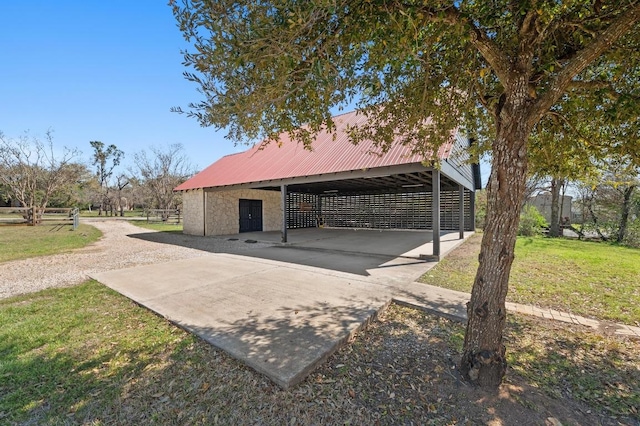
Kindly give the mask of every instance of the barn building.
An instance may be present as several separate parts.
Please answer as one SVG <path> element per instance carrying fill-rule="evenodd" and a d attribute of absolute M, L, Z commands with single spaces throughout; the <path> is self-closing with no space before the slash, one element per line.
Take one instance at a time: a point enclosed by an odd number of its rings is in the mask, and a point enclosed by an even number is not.
<path fill-rule="evenodd" d="M 471 140 L 461 133 L 453 133 L 450 141 L 441 146 L 438 153 L 439 165 L 426 164 L 423 158 L 398 142 L 383 154 L 370 142 L 364 141 L 355 146 L 350 142 L 345 129 L 362 123 L 365 117 L 352 112 L 335 117 L 336 136 L 324 132 L 317 136 L 310 151 L 283 135 L 279 143 L 259 144 L 243 152 L 223 157 L 176 188 L 183 195 L 184 233 L 204 236 L 225 235 L 261 231 L 281 231 L 283 243 L 287 241 L 287 229 L 316 227 L 420 230 L 433 232 L 433 256 L 439 256 L 440 232 L 447 230 L 464 232 L 474 230 L 475 190 L 480 188 L 480 171 L 478 165 L 470 163 L 468 150 Z"/>

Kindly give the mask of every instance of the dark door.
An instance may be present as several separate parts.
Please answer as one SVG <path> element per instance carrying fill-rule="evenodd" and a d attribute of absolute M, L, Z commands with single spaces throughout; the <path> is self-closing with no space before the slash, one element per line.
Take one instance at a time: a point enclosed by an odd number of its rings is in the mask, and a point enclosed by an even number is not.
<path fill-rule="evenodd" d="M 263 230 L 262 217 L 262 200 L 239 199 L 239 232 L 248 232 L 261 231 Z"/>

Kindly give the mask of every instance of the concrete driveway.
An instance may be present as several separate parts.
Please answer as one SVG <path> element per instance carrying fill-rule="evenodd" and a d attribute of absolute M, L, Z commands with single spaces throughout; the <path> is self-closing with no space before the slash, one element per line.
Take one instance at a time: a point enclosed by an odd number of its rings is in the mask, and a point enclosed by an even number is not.
<path fill-rule="evenodd" d="M 286 246 L 258 247 L 254 250 L 243 250 L 242 255 L 231 253 L 211 253 L 200 257 L 107 272 L 95 273 L 92 277 L 241 360 L 285 388 L 296 384 L 390 302 L 395 293 L 402 292 L 418 277 L 436 264 L 412 257 L 413 249 L 426 250 L 430 235 L 407 231 L 412 235 L 394 234 L 389 231 L 352 231 L 343 235 L 343 242 L 339 233 L 320 233 L 290 232 L 291 244 Z M 171 236 L 160 233 L 144 233 L 130 236 L 166 243 L 197 246 L 201 241 L 212 237 Z M 447 252 L 462 241 L 456 238 L 443 236 L 442 249 Z M 265 234 L 257 236 L 244 234 L 224 238 L 269 241 Z"/>

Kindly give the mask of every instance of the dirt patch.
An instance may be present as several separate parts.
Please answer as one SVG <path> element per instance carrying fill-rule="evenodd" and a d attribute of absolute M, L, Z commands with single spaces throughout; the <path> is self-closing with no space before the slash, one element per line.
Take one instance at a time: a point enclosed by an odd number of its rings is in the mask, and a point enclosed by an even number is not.
<path fill-rule="evenodd" d="M 387 312 L 352 344 L 330 360 L 330 365 L 317 374 L 316 380 L 333 380 L 352 383 L 348 392 L 358 404 L 374 411 L 382 423 L 419 424 L 551 425 L 634 424 L 635 420 L 596 409 L 558 389 L 558 399 L 548 394 L 551 386 L 541 386 L 512 370 L 497 393 L 489 394 L 462 381 L 457 370 L 463 331 L 463 325 L 413 310 L 392 305 Z M 527 366 L 514 359 L 520 368 Z M 556 374 L 550 370 L 545 374 Z M 544 321 L 534 324 L 543 325 Z M 339 372 L 336 379 L 335 369 Z"/>
<path fill-rule="evenodd" d="M 454 250 L 448 254 L 446 258 L 453 260 L 462 260 L 473 259 L 477 261 L 477 256 L 479 253 L 483 235 L 480 231 L 470 236 L 464 243 L 460 245 Z"/>

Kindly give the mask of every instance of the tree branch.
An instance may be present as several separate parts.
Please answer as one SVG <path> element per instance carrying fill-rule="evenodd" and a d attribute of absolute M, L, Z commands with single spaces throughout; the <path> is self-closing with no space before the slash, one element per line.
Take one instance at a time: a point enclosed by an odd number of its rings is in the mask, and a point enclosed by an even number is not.
<path fill-rule="evenodd" d="M 612 46 L 616 41 L 637 24 L 640 19 L 640 4 L 637 4 L 625 12 L 621 13 L 617 19 L 613 21 L 609 27 L 600 33 L 596 39 L 584 48 L 578 52 L 556 76 L 552 81 L 549 90 L 539 97 L 535 105 L 531 118 L 536 122 L 549 110 L 566 90 L 571 83 L 574 77 L 584 70 L 584 69 Z"/>
<path fill-rule="evenodd" d="M 579 29 L 595 38 L 596 36 L 597 38 L 597 34 L 596 32 L 589 29 L 587 27 L 580 23 L 569 22 L 564 25 L 571 27 L 575 29 Z"/>
<path fill-rule="evenodd" d="M 495 43 L 489 38 L 485 32 L 480 29 L 467 17 L 463 15 L 457 7 L 452 6 L 439 10 L 425 6 L 418 9 L 427 17 L 427 20 L 431 22 L 443 22 L 452 25 L 468 26 L 471 43 L 475 46 L 491 67 L 502 84 L 507 87 L 510 81 L 510 75 L 508 67 L 509 59 Z M 400 2 L 401 6 L 407 8 L 410 6 Z"/>
<path fill-rule="evenodd" d="M 508 67 L 509 59 L 489 37 L 482 31 L 475 26 L 472 22 L 467 22 L 471 29 L 471 42 L 478 50 L 496 74 L 496 75 L 505 88 L 510 86 L 511 76 Z"/>
<path fill-rule="evenodd" d="M 569 82 L 568 88 L 580 90 L 592 90 L 605 89 L 609 89 L 614 92 L 615 91 L 611 83 L 612 82 L 592 80 L 590 81 L 578 80 L 573 80 Z"/>
<path fill-rule="evenodd" d="M 579 138 L 586 141 L 589 141 L 589 138 L 582 134 L 576 126 L 565 116 L 564 115 L 554 111 L 548 111 L 547 114 L 551 116 L 555 117 L 559 119 L 568 126 L 571 131 Z"/>

